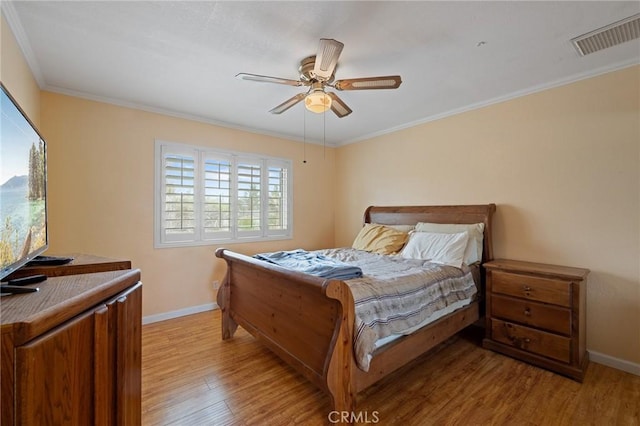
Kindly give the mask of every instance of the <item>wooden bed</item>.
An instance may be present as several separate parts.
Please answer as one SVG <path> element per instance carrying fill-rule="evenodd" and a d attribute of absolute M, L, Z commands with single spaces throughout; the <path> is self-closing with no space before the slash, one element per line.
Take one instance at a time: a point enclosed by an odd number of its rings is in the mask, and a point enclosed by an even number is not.
<path fill-rule="evenodd" d="M 479 289 L 480 298 L 468 305 L 408 335 L 395 340 L 377 349 L 366 372 L 357 367 L 353 352 L 354 318 L 354 300 L 348 285 L 343 281 L 327 281 L 321 278 L 292 271 L 220 247 L 216 252 L 216 256 L 225 260 L 228 267 L 226 277 L 218 293 L 217 302 L 222 311 L 222 335 L 224 340 L 230 339 L 239 324 L 312 382 L 328 393 L 335 411 L 355 412 L 356 394 L 480 319 L 483 291 Z M 483 262 L 493 259 L 491 223 L 495 205 L 372 207 L 366 208 L 363 222 L 391 225 L 412 225 L 418 222 L 451 223 L 485 223 Z"/>

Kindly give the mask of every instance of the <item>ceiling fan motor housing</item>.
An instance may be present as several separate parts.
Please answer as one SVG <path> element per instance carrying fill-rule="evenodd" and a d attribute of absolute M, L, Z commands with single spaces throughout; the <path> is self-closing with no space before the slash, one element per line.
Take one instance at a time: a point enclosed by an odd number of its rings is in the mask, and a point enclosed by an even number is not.
<path fill-rule="evenodd" d="M 314 72 L 314 68 L 316 60 L 316 55 L 312 55 L 305 58 L 301 61 L 298 70 L 299 71 L 301 80 L 309 82 L 322 81 L 329 83 L 333 82 L 335 75 L 335 69 L 337 69 L 337 65 L 332 74 L 328 80 L 321 80 L 317 78 Z"/>

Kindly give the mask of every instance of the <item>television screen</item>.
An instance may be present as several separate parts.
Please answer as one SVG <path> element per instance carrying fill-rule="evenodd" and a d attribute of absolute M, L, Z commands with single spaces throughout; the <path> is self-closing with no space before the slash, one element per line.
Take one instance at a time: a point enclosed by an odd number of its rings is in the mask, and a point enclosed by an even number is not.
<path fill-rule="evenodd" d="M 0 84 L 2 91 L 1 97 L 0 150 L 0 280 L 8 275 L 48 248 L 47 218 L 46 155 L 46 143 L 34 126 L 3 85 Z"/>

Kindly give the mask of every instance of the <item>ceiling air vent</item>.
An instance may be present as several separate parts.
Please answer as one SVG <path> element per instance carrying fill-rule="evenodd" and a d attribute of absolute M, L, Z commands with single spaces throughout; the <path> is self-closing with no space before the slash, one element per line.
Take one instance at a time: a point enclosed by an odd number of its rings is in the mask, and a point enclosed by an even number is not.
<path fill-rule="evenodd" d="M 640 13 L 630 17 L 577 37 L 571 40 L 581 57 L 582 56 L 635 39 L 640 38 Z"/>

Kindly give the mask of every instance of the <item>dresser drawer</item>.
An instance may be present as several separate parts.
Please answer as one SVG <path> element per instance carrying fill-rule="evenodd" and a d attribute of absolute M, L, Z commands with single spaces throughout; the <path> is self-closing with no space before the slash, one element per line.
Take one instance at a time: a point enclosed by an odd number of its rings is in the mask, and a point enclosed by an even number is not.
<path fill-rule="evenodd" d="M 491 271 L 491 280 L 492 292 L 558 305 L 567 307 L 571 307 L 571 283 L 566 281 L 556 280 L 540 277 L 531 276 L 498 271 Z"/>
<path fill-rule="evenodd" d="M 493 340 L 508 345 L 530 352 L 567 363 L 570 362 L 571 339 L 569 338 L 519 325 L 514 324 L 495 319 L 491 319 L 491 331 Z"/>
<path fill-rule="evenodd" d="M 504 296 L 496 295 L 492 296 L 491 316 L 546 330 L 563 334 L 567 336 L 571 336 L 571 310 L 567 308 Z"/>

